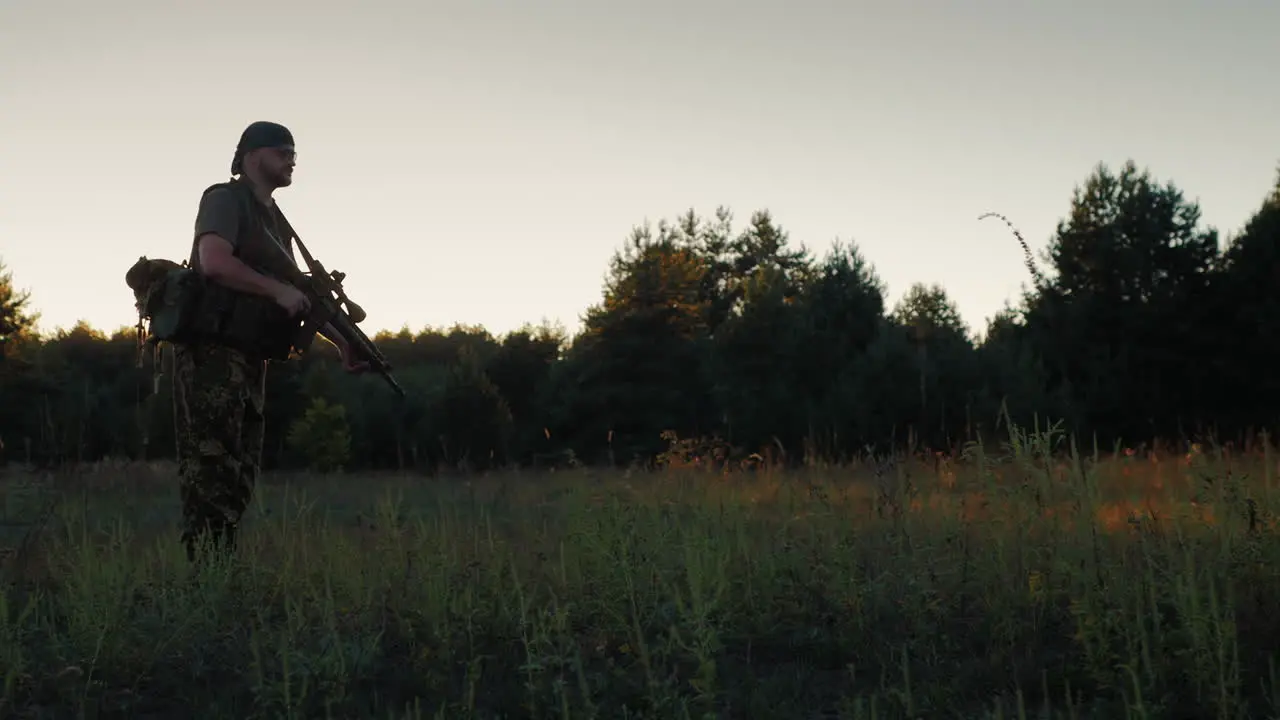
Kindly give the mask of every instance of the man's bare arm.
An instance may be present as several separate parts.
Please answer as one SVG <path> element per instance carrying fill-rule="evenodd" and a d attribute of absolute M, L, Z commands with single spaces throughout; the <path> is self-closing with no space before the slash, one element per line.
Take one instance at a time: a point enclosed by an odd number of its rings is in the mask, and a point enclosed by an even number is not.
<path fill-rule="evenodd" d="M 338 350 L 347 370 L 351 372 L 363 372 L 369 368 L 369 361 L 350 357 L 351 346 L 338 332 L 331 323 L 327 323 L 318 331 L 321 335 L 331 342 Z"/>
<path fill-rule="evenodd" d="M 332 344 L 341 351 L 344 352 L 349 344 L 345 340 L 331 323 L 327 323 L 319 329 L 319 333 L 324 337 Z"/>
<path fill-rule="evenodd" d="M 199 262 L 204 275 L 224 286 L 240 291 L 274 299 L 281 297 L 287 286 L 281 282 L 257 272 L 233 255 L 232 244 L 215 233 L 206 233 L 198 239 Z"/>

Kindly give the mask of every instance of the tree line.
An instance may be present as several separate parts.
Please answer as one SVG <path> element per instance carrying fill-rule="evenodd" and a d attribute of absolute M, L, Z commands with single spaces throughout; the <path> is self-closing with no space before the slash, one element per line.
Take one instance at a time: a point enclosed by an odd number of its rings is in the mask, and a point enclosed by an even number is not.
<path fill-rule="evenodd" d="M 889 308 L 884 284 L 855 242 L 836 243 L 821 255 L 793 242 L 776 217 L 760 209 L 740 228 L 725 207 L 706 218 L 694 212 L 635 228 L 612 259 L 600 302 L 587 309 L 577 336 L 543 323 L 496 337 L 479 326 L 376 335 L 408 397 L 400 402 L 375 376 L 348 377 L 324 350 L 269 370 L 265 462 L 270 467 L 421 470 L 581 464 L 650 465 L 673 447 L 732 460 L 762 457 L 787 462 L 841 459 L 894 447 L 948 452 L 971 440 L 997 438 L 1008 421 L 1026 426 L 1054 422 L 1091 448 L 1205 440 L 1249 443 L 1274 430 L 1280 406 L 1280 382 L 1274 370 L 1280 350 L 1280 176 L 1242 228 L 1226 241 L 1201 223 L 1200 210 L 1173 182 L 1160 182 L 1130 161 L 1116 171 L 1100 164 L 1074 192 L 1039 264 L 1020 235 L 1033 281 L 1020 299 L 992 317 L 980 334 L 965 326 L 943 286 L 917 283 Z M 41 337 L 31 330 L 37 315 L 7 269 L 0 265 L 0 459 L 32 463 L 173 457 L 174 445 L 166 353 L 139 353 L 133 327 L 104 334 L 82 323 Z"/>

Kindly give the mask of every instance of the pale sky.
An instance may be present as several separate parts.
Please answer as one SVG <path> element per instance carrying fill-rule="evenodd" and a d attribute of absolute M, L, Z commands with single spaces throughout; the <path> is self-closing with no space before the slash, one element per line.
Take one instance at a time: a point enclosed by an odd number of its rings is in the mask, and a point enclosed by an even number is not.
<path fill-rule="evenodd" d="M 1276 179 L 1280 3 L 1269 0 L 1135 0 L 890 2 L 595 0 L 424 2 L 73 0 L 0 0 L 0 259 L 31 294 L 44 331 L 85 320 L 105 331 L 137 321 L 124 273 L 139 256 L 186 258 L 199 194 L 224 179 L 243 126 L 260 118 L 282 122 L 296 135 L 299 158 L 293 186 L 276 194 L 291 222 L 320 261 L 346 272 L 348 293 L 370 313 L 365 329 L 482 324 L 496 334 L 545 318 L 577 331 L 581 312 L 599 300 L 609 258 L 637 224 L 728 205 L 742 227 L 755 209 L 768 208 L 792 237 L 823 255 L 833 240 L 856 240 L 888 285 L 890 305 L 915 281 L 943 283 L 975 331 L 1028 281 L 1021 251 L 1003 223 L 975 218 L 988 210 L 1007 214 L 1039 250 L 1068 210 L 1071 193 L 1100 160 L 1117 169 L 1129 157 L 1203 204 L 1204 221 L 1227 235 L 1240 229 Z"/>

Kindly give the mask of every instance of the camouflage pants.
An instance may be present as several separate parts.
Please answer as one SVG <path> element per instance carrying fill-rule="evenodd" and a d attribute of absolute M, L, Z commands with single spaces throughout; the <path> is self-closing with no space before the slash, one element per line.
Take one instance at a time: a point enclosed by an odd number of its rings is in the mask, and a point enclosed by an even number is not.
<path fill-rule="evenodd" d="M 225 348 L 174 345 L 173 391 L 183 524 L 182 542 L 186 545 L 189 557 L 194 559 L 196 546 L 206 539 L 227 549 L 234 549 L 236 529 L 251 499 L 258 478 L 263 441 L 266 363 Z"/>

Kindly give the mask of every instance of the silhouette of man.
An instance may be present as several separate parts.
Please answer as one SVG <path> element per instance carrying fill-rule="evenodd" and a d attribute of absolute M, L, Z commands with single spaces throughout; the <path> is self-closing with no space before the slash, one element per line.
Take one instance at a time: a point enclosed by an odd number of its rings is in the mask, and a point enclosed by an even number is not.
<path fill-rule="evenodd" d="M 173 390 L 183 524 L 182 540 L 192 561 L 201 546 L 206 545 L 233 551 L 237 529 L 252 497 L 259 476 L 263 443 L 267 359 L 228 347 L 206 343 L 195 345 L 174 343 Z M 274 122 L 253 122 L 243 131 L 231 165 L 232 180 L 207 188 L 199 203 L 189 264 L 207 280 L 242 293 L 268 298 L 294 317 L 310 310 L 307 296 L 288 281 L 298 273 L 293 250 L 294 233 L 273 198 L 275 190 L 291 185 L 296 159 L 293 136 L 287 128 Z M 358 372 L 368 366 L 353 360 L 346 342 L 327 324 L 320 332 L 337 346 L 347 371 Z"/>

